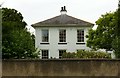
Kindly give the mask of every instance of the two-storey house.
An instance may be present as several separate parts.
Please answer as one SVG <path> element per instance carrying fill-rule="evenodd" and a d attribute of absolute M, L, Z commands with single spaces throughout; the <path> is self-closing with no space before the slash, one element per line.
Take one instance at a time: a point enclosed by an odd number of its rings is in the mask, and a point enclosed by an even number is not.
<path fill-rule="evenodd" d="M 87 50 L 91 49 L 86 46 L 86 42 L 87 38 L 85 37 L 88 33 L 88 30 L 92 28 L 94 24 L 84 21 L 80 19 L 78 19 L 74 17 L 70 16 L 66 14 L 67 12 L 66 8 L 64 7 L 66 6 L 62 7 L 61 8 L 61 14 L 52 18 L 33 24 L 32 25 L 35 29 L 35 35 L 36 33 L 35 40 L 35 46 L 41 50 L 41 57 L 42 59 L 55 58 L 61 58 L 61 57 L 64 51 L 65 52 L 76 52 L 78 50 Z"/>

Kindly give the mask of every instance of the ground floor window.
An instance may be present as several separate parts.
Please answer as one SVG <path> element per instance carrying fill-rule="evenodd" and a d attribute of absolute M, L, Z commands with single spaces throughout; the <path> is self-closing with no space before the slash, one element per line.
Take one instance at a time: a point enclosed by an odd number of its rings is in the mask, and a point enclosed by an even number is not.
<path fill-rule="evenodd" d="M 48 59 L 49 55 L 49 51 L 47 50 L 42 50 L 42 59 Z"/>
<path fill-rule="evenodd" d="M 85 51 L 85 49 L 77 49 L 76 51 L 78 52 L 79 51 Z"/>
<path fill-rule="evenodd" d="M 59 50 L 59 58 L 62 58 L 63 53 L 67 51 L 65 50 Z"/>

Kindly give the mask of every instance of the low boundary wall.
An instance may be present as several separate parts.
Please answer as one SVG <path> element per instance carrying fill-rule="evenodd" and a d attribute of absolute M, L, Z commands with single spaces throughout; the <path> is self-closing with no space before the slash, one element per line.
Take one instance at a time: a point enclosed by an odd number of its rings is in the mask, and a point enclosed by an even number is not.
<path fill-rule="evenodd" d="M 120 59 L 52 59 L 44 60 L 41 59 L 37 60 L 3 60 L 2 63 L 2 78 L 120 78 Z"/>

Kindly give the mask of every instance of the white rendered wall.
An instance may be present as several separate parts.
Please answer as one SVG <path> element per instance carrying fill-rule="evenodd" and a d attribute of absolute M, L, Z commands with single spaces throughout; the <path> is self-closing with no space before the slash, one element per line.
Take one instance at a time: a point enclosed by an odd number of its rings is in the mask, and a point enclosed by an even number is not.
<path fill-rule="evenodd" d="M 59 58 L 59 50 L 63 50 L 64 49 L 68 52 L 76 52 L 76 51 L 81 49 L 88 50 L 91 48 L 86 47 L 86 44 L 77 44 L 76 45 L 77 41 L 77 29 L 84 29 L 84 42 L 86 43 L 86 39 L 87 40 L 85 36 L 88 34 L 88 29 L 89 31 L 90 27 L 35 27 L 36 35 L 35 44 L 36 48 L 38 48 L 42 50 L 49 50 L 49 58 Z M 42 40 L 41 39 L 41 30 L 43 29 L 48 29 L 49 31 L 49 44 L 40 44 Z M 59 29 L 66 29 L 66 43 L 68 44 L 58 44 L 59 42 Z"/>

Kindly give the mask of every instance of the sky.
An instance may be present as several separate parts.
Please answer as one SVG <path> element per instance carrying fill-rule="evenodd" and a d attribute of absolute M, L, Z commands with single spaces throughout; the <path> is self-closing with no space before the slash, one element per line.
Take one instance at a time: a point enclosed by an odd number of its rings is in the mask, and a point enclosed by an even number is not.
<path fill-rule="evenodd" d="M 75 17 L 79 19 L 80 19 L 93 23 L 94 25 L 96 20 L 97 21 L 100 16 L 108 12 L 112 12 L 116 11 L 116 10 L 118 7 L 118 0 L 0 0 L 0 4 L 3 3 L 2 7 L 12 8 L 18 10 L 16 11 L 21 12 L 24 18 L 24 20 L 28 25 L 30 28 L 31 24 L 33 24 L 47 19 L 60 15 L 60 13 L 61 7 L 66 6 L 68 16 L 69 15 Z M 33 30 L 32 27 L 31 30 Z"/>

